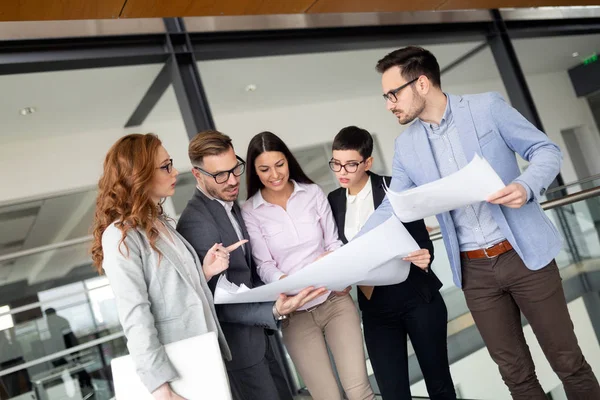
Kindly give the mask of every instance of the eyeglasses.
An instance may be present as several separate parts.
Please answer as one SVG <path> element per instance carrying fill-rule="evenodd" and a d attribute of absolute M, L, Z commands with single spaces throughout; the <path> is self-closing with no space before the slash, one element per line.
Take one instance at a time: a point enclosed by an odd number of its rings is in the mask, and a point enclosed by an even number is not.
<path fill-rule="evenodd" d="M 169 163 L 165 165 L 163 165 L 157 168 L 165 171 L 169 174 L 171 174 L 173 167 L 173 159 L 169 159 Z"/>
<path fill-rule="evenodd" d="M 215 174 L 208 172 L 197 166 L 192 167 L 199 171 L 208 176 L 212 176 L 217 184 L 222 184 L 228 181 L 230 177 L 230 173 L 237 177 L 241 176 L 245 171 L 246 162 L 238 156 L 236 156 L 238 163 L 235 167 L 231 169 L 226 171 L 222 171 Z"/>
<path fill-rule="evenodd" d="M 335 172 L 339 172 L 343 169 L 344 169 L 349 173 L 353 173 L 357 171 L 358 167 L 361 163 L 365 162 L 364 158 L 362 161 L 358 162 L 349 162 L 345 164 L 342 164 L 337 161 L 332 160 L 330 160 L 329 165 L 330 169 Z"/>
<path fill-rule="evenodd" d="M 420 78 L 420 76 L 408 82 L 401 86 L 386 93 L 382 95 L 386 101 L 387 99 L 393 103 L 395 103 L 398 101 L 397 96 L 397 95 L 401 90 L 415 82 Z"/>

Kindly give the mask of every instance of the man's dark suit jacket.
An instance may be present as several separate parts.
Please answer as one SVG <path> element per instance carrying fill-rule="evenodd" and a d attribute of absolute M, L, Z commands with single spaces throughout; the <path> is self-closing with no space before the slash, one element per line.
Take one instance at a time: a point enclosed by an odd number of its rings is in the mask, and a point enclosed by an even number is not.
<path fill-rule="evenodd" d="M 266 346 L 265 329 L 278 330 L 272 311 L 273 303 L 251 303 L 216 305 L 217 315 L 232 353 L 232 361 L 226 362 L 227 370 L 234 370 L 246 368 L 258 364 L 265 356 Z M 194 194 L 181 215 L 177 225 L 177 231 L 193 246 L 201 261 L 216 242 L 228 246 L 239 241 L 238 237 L 223 205 L 216 200 L 210 199 L 197 188 Z M 258 277 L 252 256 L 250 242 L 244 245 L 245 251 L 240 247 L 230 254 L 229 268 L 223 272 L 228 280 L 238 285 L 243 283 L 250 288 L 263 284 Z M 249 239 L 239 206 L 234 202 L 233 212 L 240 226 L 245 239 Z M 213 295 L 219 275 L 212 278 L 208 283 Z"/>
<path fill-rule="evenodd" d="M 383 311 L 395 302 L 397 293 L 405 286 L 409 285 L 428 303 L 443 285 L 431 269 L 427 272 L 412 264 L 407 281 L 395 285 L 375 287 L 371 299 L 367 300 L 362 291 L 358 290 L 359 305 L 362 311 Z M 339 188 L 329 193 L 328 198 L 338 230 L 340 239 L 345 245 L 348 241 L 345 235 L 345 220 L 347 199 L 345 188 Z M 403 224 L 420 247 L 429 250 L 433 262 L 434 250 L 433 245 L 423 220 Z M 388 187 L 392 178 L 378 175 L 370 172 L 373 200 L 375 209 L 380 205 L 385 196 L 384 180 Z"/>

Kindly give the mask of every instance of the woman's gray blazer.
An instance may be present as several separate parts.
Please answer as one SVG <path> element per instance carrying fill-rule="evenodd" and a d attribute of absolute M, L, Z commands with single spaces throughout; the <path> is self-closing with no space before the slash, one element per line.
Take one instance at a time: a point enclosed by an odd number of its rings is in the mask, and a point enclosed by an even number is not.
<path fill-rule="evenodd" d="M 113 223 L 103 232 L 102 243 L 104 258 L 102 266 L 109 280 L 115 296 L 120 321 L 127 339 L 127 346 L 136 366 L 137 372 L 150 393 L 163 384 L 177 378 L 177 374 L 166 354 L 163 345 L 206 333 L 202 300 L 194 289 L 174 248 L 160 237 L 156 241 L 156 248 L 161 252 L 160 263 L 158 253 L 151 248 L 147 237 L 142 230 L 129 230 L 125 240 L 128 250 L 121 245 L 122 255 L 118 247 L 122 237 L 121 231 Z M 166 222 L 170 234 L 181 239 L 194 258 L 199 275 L 202 288 L 209 304 L 210 312 L 218 329 L 218 337 L 224 359 L 231 360 L 231 354 L 218 321 L 211 292 L 207 285 L 199 260 L 193 247 Z"/>

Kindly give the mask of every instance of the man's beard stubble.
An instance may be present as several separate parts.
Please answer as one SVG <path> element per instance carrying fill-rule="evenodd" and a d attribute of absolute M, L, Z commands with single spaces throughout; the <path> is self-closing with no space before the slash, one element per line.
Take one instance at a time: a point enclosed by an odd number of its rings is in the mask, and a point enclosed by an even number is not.
<path fill-rule="evenodd" d="M 228 202 L 237 200 L 238 194 L 239 196 L 239 190 L 238 193 L 232 198 L 225 198 L 223 197 L 227 194 L 227 190 L 228 190 L 239 187 L 239 184 L 235 185 L 228 185 L 224 187 L 222 187 L 220 191 L 219 191 L 214 188 L 207 185 L 204 186 L 206 186 L 206 190 L 210 196 L 219 200 Z"/>

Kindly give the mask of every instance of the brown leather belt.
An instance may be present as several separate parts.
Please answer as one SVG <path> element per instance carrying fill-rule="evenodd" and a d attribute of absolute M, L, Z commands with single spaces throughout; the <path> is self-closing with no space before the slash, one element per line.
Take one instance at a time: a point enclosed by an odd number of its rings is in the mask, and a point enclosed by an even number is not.
<path fill-rule="evenodd" d="M 462 258 L 473 259 L 494 258 L 509 251 L 513 249 L 512 245 L 506 240 L 505 240 L 485 249 L 479 249 L 470 251 L 460 252 Z"/>

